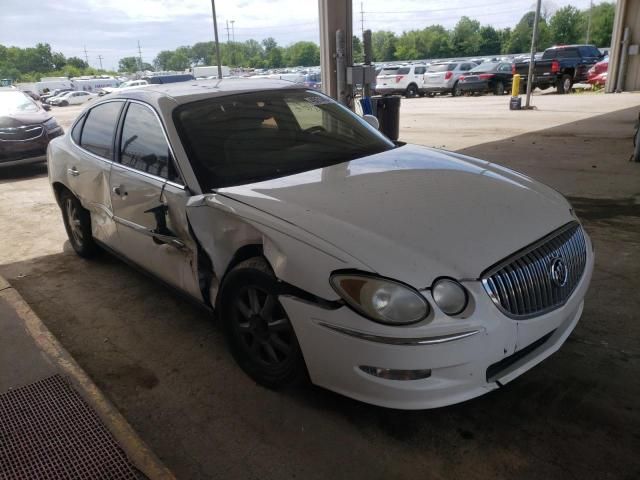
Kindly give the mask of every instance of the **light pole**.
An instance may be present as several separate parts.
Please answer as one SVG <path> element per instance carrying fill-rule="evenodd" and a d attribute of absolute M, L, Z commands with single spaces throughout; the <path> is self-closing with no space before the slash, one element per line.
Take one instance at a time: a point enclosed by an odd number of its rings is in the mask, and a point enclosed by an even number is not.
<path fill-rule="evenodd" d="M 215 0 L 211 0 L 212 8 L 213 23 L 214 31 L 214 38 L 216 54 L 217 65 L 218 73 L 218 79 L 221 80 L 222 78 L 222 73 L 220 53 L 218 37 L 218 33 L 216 15 L 215 4 Z"/>
<path fill-rule="evenodd" d="M 536 9 L 534 20 L 532 39 L 531 48 L 530 60 L 527 80 L 526 95 L 526 100 L 525 107 L 526 109 L 530 108 L 530 99 L 532 91 L 532 87 L 534 68 L 536 48 L 537 44 L 538 30 L 538 26 L 540 14 L 541 6 L 541 0 L 537 0 Z"/>

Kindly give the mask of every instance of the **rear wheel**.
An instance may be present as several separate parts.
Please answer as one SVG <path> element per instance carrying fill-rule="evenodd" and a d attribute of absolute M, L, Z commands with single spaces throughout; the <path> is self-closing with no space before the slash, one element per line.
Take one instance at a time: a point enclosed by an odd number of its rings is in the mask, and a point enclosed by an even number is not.
<path fill-rule="evenodd" d="M 262 257 L 254 257 L 237 265 L 226 277 L 220 293 L 220 310 L 225 332 L 233 355 L 240 367 L 257 382 L 269 388 L 278 388 L 296 382 L 306 377 L 306 369 L 295 333 L 287 315 L 278 298 L 278 283 L 267 262 Z"/>
<path fill-rule="evenodd" d="M 58 105 L 63 106 L 67 106 L 69 105 L 68 101 L 63 101 Z"/>
<path fill-rule="evenodd" d="M 452 96 L 457 97 L 461 95 L 462 93 L 461 89 L 458 83 L 459 82 L 456 82 L 453 87 L 452 90 Z"/>
<path fill-rule="evenodd" d="M 562 94 L 567 94 L 571 92 L 572 84 L 572 79 L 570 75 L 565 74 L 558 80 L 557 87 L 557 93 Z"/>
<path fill-rule="evenodd" d="M 79 200 L 68 190 L 64 190 L 60 196 L 60 204 L 63 216 L 63 220 L 70 244 L 78 255 L 85 258 L 90 258 L 96 255 L 100 251 L 92 236 L 90 212 L 83 208 Z"/>
<path fill-rule="evenodd" d="M 407 88 L 405 92 L 405 96 L 408 98 L 412 98 L 417 96 L 418 94 L 418 89 L 416 85 L 414 84 L 410 84 Z"/>

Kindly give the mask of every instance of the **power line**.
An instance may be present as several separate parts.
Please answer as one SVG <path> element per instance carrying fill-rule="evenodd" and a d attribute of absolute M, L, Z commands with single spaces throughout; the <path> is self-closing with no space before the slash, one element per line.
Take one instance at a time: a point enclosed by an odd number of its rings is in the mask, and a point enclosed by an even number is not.
<path fill-rule="evenodd" d="M 234 26 L 235 20 L 231 20 L 231 23 L 232 37 L 233 42 L 235 42 L 235 35 Z"/>
<path fill-rule="evenodd" d="M 226 20 L 226 24 L 227 38 L 227 43 L 231 42 L 230 41 L 230 31 L 229 22 L 230 21 Z"/>
<path fill-rule="evenodd" d="M 87 51 L 86 46 L 85 44 L 84 49 L 85 58 L 87 66 L 89 66 L 88 52 Z"/>
<path fill-rule="evenodd" d="M 361 31 L 363 38 L 364 36 L 364 17 L 363 2 L 361 2 L 361 8 L 360 12 L 361 16 Z"/>
<path fill-rule="evenodd" d="M 103 57 L 104 56 L 100 55 L 99 54 L 97 58 L 99 59 L 100 66 L 100 70 L 104 69 L 103 68 L 102 62 L 103 58 Z"/>
<path fill-rule="evenodd" d="M 143 71 L 143 64 L 141 50 L 140 41 L 138 39 L 138 45 L 139 63 L 139 67 L 140 71 Z"/>
<path fill-rule="evenodd" d="M 461 7 L 452 7 L 435 9 L 421 10 L 388 11 L 366 11 L 363 13 L 370 14 L 409 14 L 414 15 L 418 13 L 430 13 L 442 11 L 459 11 Z M 502 2 L 498 2 L 482 4 L 477 4 L 464 7 L 465 11 L 468 9 L 476 9 L 489 7 L 494 6 L 504 5 L 505 3 L 503 0 Z M 520 7 L 518 10 L 522 10 Z"/>

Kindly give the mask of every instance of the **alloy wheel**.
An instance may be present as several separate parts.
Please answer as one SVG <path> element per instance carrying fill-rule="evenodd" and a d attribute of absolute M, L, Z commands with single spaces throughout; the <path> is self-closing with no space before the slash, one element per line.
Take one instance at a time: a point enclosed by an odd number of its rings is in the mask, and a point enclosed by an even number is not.
<path fill-rule="evenodd" d="M 68 223 L 73 239 L 77 246 L 81 248 L 83 244 L 83 234 L 81 225 L 81 221 L 78 208 L 77 207 L 71 198 L 67 198 L 65 202 L 65 211 Z"/>
<path fill-rule="evenodd" d="M 286 313 L 275 295 L 257 286 L 247 286 L 239 291 L 234 303 L 235 320 L 233 325 L 247 354 L 255 362 L 270 367 L 279 367 L 286 363 L 295 352 L 293 331 Z"/>

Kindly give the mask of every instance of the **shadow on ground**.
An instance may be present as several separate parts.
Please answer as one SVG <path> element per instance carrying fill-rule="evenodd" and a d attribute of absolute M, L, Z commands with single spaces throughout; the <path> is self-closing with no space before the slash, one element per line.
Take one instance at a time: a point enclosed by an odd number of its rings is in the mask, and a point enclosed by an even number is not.
<path fill-rule="evenodd" d="M 47 175 L 47 167 L 46 163 L 35 164 L 7 167 L 0 167 L 0 184 L 10 182 L 17 180 L 22 180 L 39 177 Z"/>

